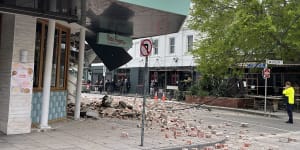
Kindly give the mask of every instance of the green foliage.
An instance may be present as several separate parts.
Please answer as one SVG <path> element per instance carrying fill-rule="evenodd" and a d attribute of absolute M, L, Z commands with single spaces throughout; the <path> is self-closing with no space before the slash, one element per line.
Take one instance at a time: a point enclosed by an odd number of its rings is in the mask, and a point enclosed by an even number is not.
<path fill-rule="evenodd" d="M 281 59 L 285 62 L 300 62 L 300 56 L 300 0 L 212 0 L 192 0 L 194 5 L 191 14 L 191 18 L 189 22 L 191 28 L 200 32 L 202 36 L 200 40 L 196 43 L 196 49 L 192 52 L 197 59 L 198 68 L 202 74 L 213 77 L 223 79 L 229 76 L 239 75 L 239 64 L 247 62 L 256 62 L 260 63 L 265 61 L 265 59 Z"/>
<path fill-rule="evenodd" d="M 191 95 L 202 96 L 208 96 L 209 94 L 207 91 L 203 90 L 202 86 L 201 86 L 200 82 L 197 82 L 191 86 L 189 90 Z"/>

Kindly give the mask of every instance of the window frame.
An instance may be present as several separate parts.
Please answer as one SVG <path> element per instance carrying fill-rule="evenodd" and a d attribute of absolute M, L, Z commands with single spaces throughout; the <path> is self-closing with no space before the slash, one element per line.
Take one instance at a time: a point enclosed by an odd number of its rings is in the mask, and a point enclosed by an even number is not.
<path fill-rule="evenodd" d="M 68 73 L 69 62 L 70 46 L 70 28 L 67 27 L 60 24 L 56 23 L 55 28 L 55 30 L 58 30 L 58 39 L 57 37 L 58 42 L 54 40 L 54 44 L 57 44 L 55 49 L 54 50 L 56 54 L 56 56 L 52 56 L 57 58 L 55 64 L 56 62 L 55 86 L 51 86 L 51 90 L 54 91 L 66 90 L 67 89 L 67 85 L 68 77 L 67 79 Z M 42 26 L 41 35 L 41 43 L 38 45 L 34 45 L 36 46 L 40 46 L 40 56 L 37 68 L 39 68 L 38 71 L 38 77 L 37 75 L 38 81 L 37 86 L 33 86 L 33 90 L 36 91 L 41 91 L 43 88 L 43 80 L 44 72 L 45 66 L 44 68 L 45 61 L 44 56 L 45 58 L 46 49 L 45 45 L 47 40 L 46 33 L 46 29 L 48 25 L 48 21 L 43 19 L 37 19 L 37 25 L 39 22 Z M 64 62 L 65 66 L 64 71 L 64 76 L 63 85 L 65 86 L 60 87 L 60 79 L 61 55 L 62 32 L 65 32 L 67 36 L 66 37 L 65 54 L 65 58 Z"/>
<path fill-rule="evenodd" d="M 188 35 L 187 38 L 187 52 L 191 52 L 193 50 L 194 36 L 192 35 Z M 189 37 L 191 37 L 191 42 L 189 38 Z"/>
<path fill-rule="evenodd" d="M 169 40 L 169 52 L 170 54 L 174 54 L 175 52 L 175 47 L 176 43 L 175 45 L 176 41 L 175 43 L 175 37 L 170 37 Z M 172 45 L 172 39 L 174 43 Z"/>
<path fill-rule="evenodd" d="M 158 55 L 158 48 L 159 40 L 158 39 L 154 39 L 153 42 L 153 55 Z"/>

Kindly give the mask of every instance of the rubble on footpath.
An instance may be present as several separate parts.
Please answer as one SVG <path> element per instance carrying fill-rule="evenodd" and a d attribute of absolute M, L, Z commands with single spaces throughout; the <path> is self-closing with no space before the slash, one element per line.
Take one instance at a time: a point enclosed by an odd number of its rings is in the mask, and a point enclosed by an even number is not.
<path fill-rule="evenodd" d="M 231 149 L 255 149 L 258 147 L 264 147 L 267 149 L 279 149 L 273 145 L 264 145 L 257 140 L 257 138 L 263 138 L 268 136 L 266 133 L 256 132 L 252 130 L 252 124 L 245 122 L 234 122 L 223 120 L 219 122 L 210 122 L 209 119 L 204 120 L 199 114 L 204 114 L 199 112 L 204 111 L 209 112 L 210 110 L 195 104 L 187 104 L 174 101 L 156 101 L 151 99 L 147 99 L 146 108 L 145 134 L 150 133 L 158 136 L 163 139 L 167 143 L 175 143 L 182 146 L 189 146 L 199 144 L 203 144 L 218 141 L 225 141 L 225 142 L 212 145 L 202 148 L 207 150 L 220 149 L 224 150 Z M 82 116 L 96 118 L 94 119 L 105 118 L 115 118 L 125 120 L 141 120 L 142 114 L 142 98 L 132 97 L 116 96 L 92 97 L 82 97 L 81 112 Z M 300 141 L 292 137 L 276 137 L 280 143 L 292 143 Z M 120 137 L 125 140 L 130 138 L 131 134 L 127 131 L 120 131 Z M 75 103 L 69 103 L 67 108 L 68 114 L 74 113 L 75 107 Z M 140 121 L 137 121 L 136 127 L 141 128 Z M 220 118 L 221 114 L 218 114 L 214 116 Z"/>
<path fill-rule="evenodd" d="M 146 130 L 158 130 L 158 134 L 168 140 L 174 139 L 179 141 L 183 144 L 180 145 L 190 145 L 201 142 L 207 141 L 211 141 L 215 139 L 223 139 L 225 138 L 222 132 L 215 130 L 219 127 L 214 126 L 216 125 L 207 126 L 203 124 L 203 120 L 199 119 L 199 120 L 192 119 L 194 112 L 200 109 L 197 105 L 174 102 L 160 102 L 151 100 L 147 100 L 146 107 L 146 113 L 145 126 Z M 115 96 L 105 96 L 102 98 L 94 99 L 94 101 L 88 100 L 84 100 L 81 104 L 81 114 L 87 117 L 91 117 L 97 119 L 101 117 L 111 118 L 128 119 L 141 120 L 142 116 L 142 98 L 127 97 Z M 75 103 L 69 103 L 67 107 L 68 114 L 74 113 L 75 107 Z M 120 137 L 127 137 L 123 132 Z M 137 124 L 137 128 L 141 128 L 141 124 Z M 96 116 L 95 112 L 100 113 Z M 208 111 L 207 109 L 203 109 L 204 111 Z"/>

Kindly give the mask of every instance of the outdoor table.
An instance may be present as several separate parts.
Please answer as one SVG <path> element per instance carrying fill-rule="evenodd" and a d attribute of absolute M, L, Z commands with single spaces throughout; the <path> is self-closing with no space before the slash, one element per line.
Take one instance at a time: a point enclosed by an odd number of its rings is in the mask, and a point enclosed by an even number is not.
<path fill-rule="evenodd" d="M 267 101 L 271 101 L 272 103 L 272 107 L 273 111 L 276 111 L 274 112 L 278 111 L 278 106 L 279 100 L 283 100 L 283 97 L 281 96 L 268 96 L 266 97 Z M 265 99 L 265 96 L 261 95 L 246 95 L 246 97 L 253 98 L 254 102 L 254 109 L 257 105 L 257 101 L 258 99 L 263 100 Z"/>

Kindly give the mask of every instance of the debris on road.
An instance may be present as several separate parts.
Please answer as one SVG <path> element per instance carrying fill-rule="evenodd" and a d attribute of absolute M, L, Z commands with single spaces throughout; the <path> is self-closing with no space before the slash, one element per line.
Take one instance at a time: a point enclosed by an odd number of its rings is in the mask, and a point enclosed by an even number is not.
<path fill-rule="evenodd" d="M 224 150 L 229 149 L 251 149 L 260 144 L 255 138 L 248 136 L 255 134 L 259 138 L 266 138 L 268 137 L 267 133 L 254 133 L 249 123 L 243 122 L 236 122 L 222 119 L 222 114 L 218 113 L 218 117 L 212 112 L 196 104 L 189 104 L 173 101 L 169 101 L 161 102 L 149 99 L 146 104 L 145 133 L 150 132 L 155 134 L 167 142 L 176 141 L 177 144 L 189 146 L 203 142 L 218 141 L 225 141 L 222 143 L 218 143 L 214 145 L 205 147 L 204 149 L 220 149 Z M 85 115 L 84 117 L 99 119 L 100 118 L 114 118 L 126 121 L 137 121 L 133 126 L 140 129 L 142 124 L 138 123 L 141 119 L 142 109 L 142 98 L 118 96 L 110 96 L 106 95 L 105 97 L 99 98 L 88 99 L 88 97 L 82 97 L 83 101 L 81 104 L 81 114 Z M 218 122 L 212 122 L 204 117 L 197 115 L 202 114 L 205 113 L 211 113 L 214 118 L 220 118 Z M 278 139 L 282 143 L 287 143 L 296 142 L 296 139 L 288 137 Z M 75 107 L 75 103 L 69 103 L 67 107 L 68 114 L 74 113 Z M 123 138 L 128 138 L 128 131 L 117 133 Z M 115 127 L 111 127 L 112 131 L 116 129 Z"/>

